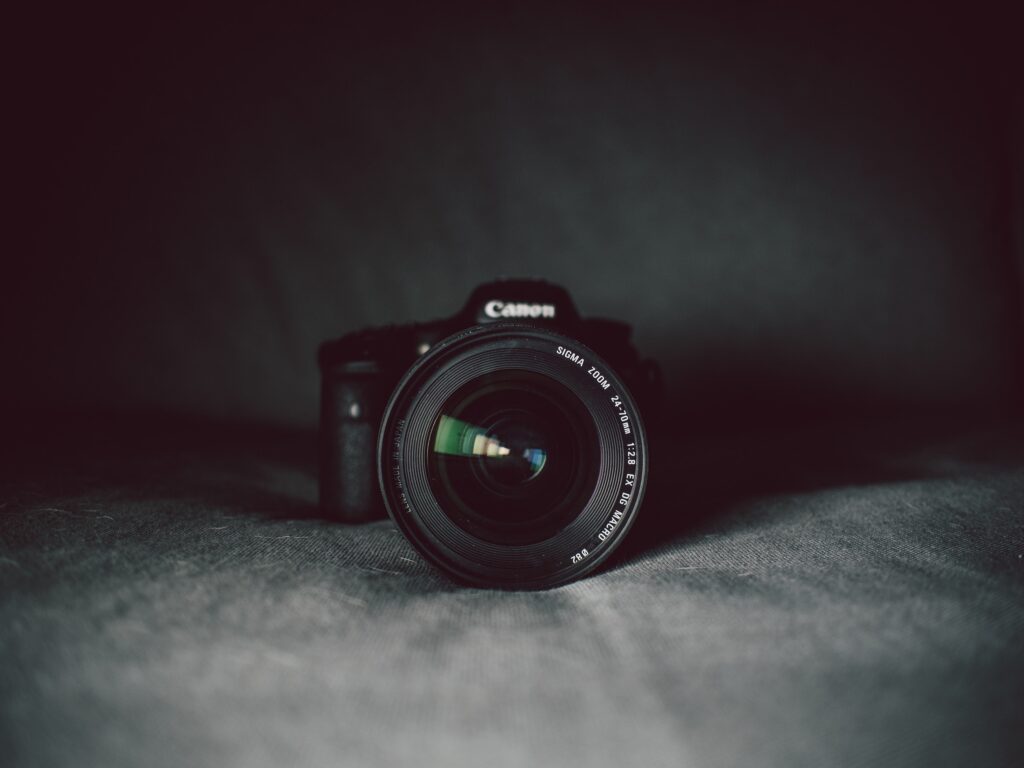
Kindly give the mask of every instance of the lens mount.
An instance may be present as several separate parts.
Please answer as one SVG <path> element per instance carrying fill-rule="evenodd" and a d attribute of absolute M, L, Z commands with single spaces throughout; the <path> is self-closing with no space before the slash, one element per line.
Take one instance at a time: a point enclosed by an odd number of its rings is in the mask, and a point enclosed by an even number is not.
<path fill-rule="evenodd" d="M 383 416 L 378 444 L 378 473 L 385 504 L 392 519 L 425 558 L 461 582 L 507 588 L 543 588 L 565 583 L 593 570 L 611 553 L 635 519 L 648 475 L 646 435 L 634 401 L 616 373 L 590 349 L 567 337 L 530 326 L 495 324 L 470 328 L 437 345 L 415 363 L 396 388 Z"/>

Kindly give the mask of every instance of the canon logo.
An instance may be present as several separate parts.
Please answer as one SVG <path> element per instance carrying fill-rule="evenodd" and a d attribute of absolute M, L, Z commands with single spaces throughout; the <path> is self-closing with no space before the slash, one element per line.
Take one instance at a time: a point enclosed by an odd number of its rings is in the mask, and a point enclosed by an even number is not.
<path fill-rule="evenodd" d="M 487 316 L 493 318 L 523 317 L 536 318 L 542 317 L 547 318 L 555 318 L 555 307 L 549 304 L 507 303 L 493 299 L 485 305 L 484 311 Z"/>

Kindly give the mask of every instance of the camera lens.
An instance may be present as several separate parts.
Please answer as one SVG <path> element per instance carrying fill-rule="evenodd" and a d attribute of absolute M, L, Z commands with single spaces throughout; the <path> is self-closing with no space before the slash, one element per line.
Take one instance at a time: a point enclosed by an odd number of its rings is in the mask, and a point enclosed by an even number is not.
<path fill-rule="evenodd" d="M 582 344 L 539 328 L 497 325 L 472 328 L 441 343 L 417 361 L 397 387 L 386 410 L 378 443 L 378 469 L 384 498 L 391 517 L 424 557 L 461 581 L 498 587 L 537 588 L 564 583 L 592 570 L 610 554 L 635 517 L 646 481 L 647 465 L 645 434 L 632 398 L 610 366 Z"/>
<path fill-rule="evenodd" d="M 431 490 L 445 513 L 457 524 L 484 540 L 497 544 L 531 544 L 550 538 L 572 521 L 589 499 L 595 486 L 600 459 L 596 432 L 592 418 L 579 398 L 569 389 L 546 376 L 529 371 L 506 370 L 480 376 L 464 384 L 444 403 L 435 422 L 427 462 Z"/>

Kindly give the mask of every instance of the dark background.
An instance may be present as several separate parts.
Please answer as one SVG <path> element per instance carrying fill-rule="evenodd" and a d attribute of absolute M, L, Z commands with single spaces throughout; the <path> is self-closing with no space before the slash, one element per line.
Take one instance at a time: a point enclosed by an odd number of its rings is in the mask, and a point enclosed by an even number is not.
<path fill-rule="evenodd" d="M 314 359 L 317 343 L 357 327 L 450 315 L 476 283 L 498 275 L 547 277 L 569 287 L 583 312 L 629 319 L 641 349 L 663 361 L 670 387 L 669 418 L 693 428 L 849 415 L 956 414 L 1003 419 L 1021 393 L 1021 120 L 1012 13 L 997 6 L 820 9 L 814 6 L 706 3 L 681 10 L 657 6 L 482 7 L 329 9 L 303 15 L 264 3 L 233 13 L 204 7 L 67 9 L 26 19 L 12 29 L 12 239 L 4 250 L 1 313 L 5 367 L 0 402 L 14 414 L 163 411 L 309 427 L 315 423 L 318 383 Z"/>
<path fill-rule="evenodd" d="M 1024 628 L 1024 343 L 1024 132 L 1019 19 L 1004 6 L 755 4 L 724 2 L 677 7 L 621 4 L 334 8 L 307 13 L 263 3 L 231 12 L 206 5 L 38 7 L 4 21 L 5 235 L 0 270 L 0 757 L 9 766 L 509 766 L 1023 766 Z M 316 506 L 317 344 L 361 326 L 450 315 L 478 282 L 500 275 L 546 277 L 568 286 L 583 313 L 631 320 L 640 349 L 663 362 L 669 389 L 643 510 L 625 543 L 598 573 L 554 590 L 507 593 L 458 586 L 430 567 L 388 521 L 344 526 Z"/>

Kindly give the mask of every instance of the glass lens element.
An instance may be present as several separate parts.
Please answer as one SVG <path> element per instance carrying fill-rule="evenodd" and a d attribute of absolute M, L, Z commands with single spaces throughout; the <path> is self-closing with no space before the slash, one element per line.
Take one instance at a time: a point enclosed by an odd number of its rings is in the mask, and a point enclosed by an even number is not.
<path fill-rule="evenodd" d="M 533 543 L 551 537 L 573 520 L 586 504 L 594 488 L 601 459 L 594 421 L 579 399 L 569 388 L 541 374 L 519 370 L 492 373 L 467 383 L 447 400 L 435 423 L 428 460 L 428 474 L 434 495 L 447 516 L 473 535 L 500 545 Z"/>
<path fill-rule="evenodd" d="M 514 485 L 534 479 L 544 468 L 547 458 L 546 448 L 533 446 L 544 442 L 543 435 L 525 426 L 531 416 L 524 412 L 506 419 L 506 424 L 488 430 L 446 415 L 440 417 L 434 447 L 435 452 L 449 455 L 486 458 L 489 471 L 500 477 L 504 477 L 507 483 Z"/>

